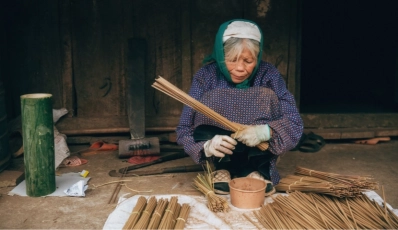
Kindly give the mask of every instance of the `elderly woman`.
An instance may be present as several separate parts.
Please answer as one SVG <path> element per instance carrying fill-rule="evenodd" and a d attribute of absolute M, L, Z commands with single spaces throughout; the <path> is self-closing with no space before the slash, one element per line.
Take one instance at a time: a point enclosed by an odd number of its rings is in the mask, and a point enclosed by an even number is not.
<path fill-rule="evenodd" d="M 204 60 L 205 64 L 194 76 L 189 94 L 193 97 L 231 121 L 245 125 L 244 129 L 234 133 L 228 130 L 220 124 L 186 106 L 183 109 L 177 129 L 177 143 L 183 145 L 184 149 L 197 164 L 203 163 L 208 158 L 212 159 L 215 167 L 215 187 L 219 194 L 229 194 L 228 181 L 233 177 L 255 177 L 263 179 L 268 182 L 266 195 L 272 194 L 275 190 L 272 185 L 278 184 L 280 179 L 276 166 L 278 156 L 295 147 L 299 140 L 303 131 L 303 124 L 292 95 L 287 89 L 284 81 L 277 69 L 272 65 L 261 60 L 262 54 L 263 37 L 260 29 L 254 22 L 242 19 L 225 22 L 221 25 L 216 36 L 213 53 Z M 254 146 L 262 142 L 269 142 L 268 150 L 262 151 Z"/>

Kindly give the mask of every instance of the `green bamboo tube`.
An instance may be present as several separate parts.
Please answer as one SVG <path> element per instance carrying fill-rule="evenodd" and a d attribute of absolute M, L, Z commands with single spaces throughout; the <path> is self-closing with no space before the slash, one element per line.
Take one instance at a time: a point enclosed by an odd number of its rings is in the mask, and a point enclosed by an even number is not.
<path fill-rule="evenodd" d="M 55 178 L 55 167 L 54 132 L 53 125 L 52 102 L 52 94 L 37 93 L 39 94 L 27 94 L 21 96 L 21 110 L 22 126 L 24 153 L 25 174 L 26 186 L 26 192 L 28 196 L 36 197 L 48 195 L 55 191 L 56 187 Z"/>

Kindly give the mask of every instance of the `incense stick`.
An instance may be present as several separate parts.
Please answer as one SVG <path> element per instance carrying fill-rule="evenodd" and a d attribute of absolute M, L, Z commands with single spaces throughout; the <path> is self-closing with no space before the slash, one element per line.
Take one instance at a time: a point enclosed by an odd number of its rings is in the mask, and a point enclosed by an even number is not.
<path fill-rule="evenodd" d="M 367 196 L 348 198 L 340 198 L 322 194 L 296 192 L 292 192 L 287 196 L 277 195 L 273 198 L 274 202 L 262 206 L 260 210 L 252 212 L 264 228 L 271 229 L 398 229 L 398 218 L 391 210 L 383 208 L 375 202 L 370 200 Z"/>
<path fill-rule="evenodd" d="M 168 204 L 168 200 L 166 199 L 161 199 L 159 200 L 154 212 L 153 213 L 149 224 L 148 225 L 148 229 L 157 229 L 159 225 L 163 215 L 165 209 Z"/>
<path fill-rule="evenodd" d="M 151 197 L 148 202 L 148 203 L 145 208 L 145 209 L 142 213 L 140 218 L 136 224 L 134 225 L 133 229 L 146 229 L 149 223 L 149 221 L 154 210 L 157 204 L 156 198 L 155 197 Z"/>
<path fill-rule="evenodd" d="M 136 204 L 133 210 L 123 228 L 124 229 L 131 229 L 136 223 L 140 217 L 141 213 L 144 209 L 147 201 L 145 197 L 141 196 L 138 199 Z"/>

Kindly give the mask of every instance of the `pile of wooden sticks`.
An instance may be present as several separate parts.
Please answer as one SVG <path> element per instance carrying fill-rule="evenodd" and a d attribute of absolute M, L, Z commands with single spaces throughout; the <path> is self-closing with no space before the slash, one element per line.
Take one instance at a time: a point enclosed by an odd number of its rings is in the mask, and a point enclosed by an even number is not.
<path fill-rule="evenodd" d="M 309 169 L 301 167 L 297 167 L 294 175 L 289 175 L 282 179 L 279 184 L 275 187 L 279 192 L 294 191 L 309 192 L 325 194 L 334 196 L 342 198 L 343 197 L 352 197 L 361 196 L 364 190 L 378 190 L 378 183 L 374 181 L 371 177 L 358 176 L 354 175 L 344 175 L 332 173 L 323 172 Z"/>
<path fill-rule="evenodd" d="M 178 198 L 175 196 L 171 197 L 170 202 L 166 199 L 162 199 L 158 200 L 154 197 L 150 197 L 148 201 L 144 196 L 140 196 L 137 201 L 137 202 L 123 228 L 124 229 L 184 229 L 190 210 L 190 205 L 185 203 L 181 205 L 178 202 Z"/>
<path fill-rule="evenodd" d="M 366 196 L 350 198 L 339 198 L 321 194 L 296 192 L 292 192 L 287 196 L 280 194 L 273 197 L 274 202 L 263 205 L 259 211 L 254 211 L 253 213 L 264 228 L 269 229 L 398 229 L 398 218 L 391 210 L 387 209 L 385 199 L 383 208 L 374 201 L 372 201 Z"/>

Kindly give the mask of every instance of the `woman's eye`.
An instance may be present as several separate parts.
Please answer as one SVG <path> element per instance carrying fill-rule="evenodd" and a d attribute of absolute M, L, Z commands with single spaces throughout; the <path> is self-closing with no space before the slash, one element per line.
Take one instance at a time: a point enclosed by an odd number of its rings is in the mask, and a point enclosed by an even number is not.
<path fill-rule="evenodd" d="M 245 60 L 245 62 L 249 64 L 253 63 L 253 60 Z"/>

